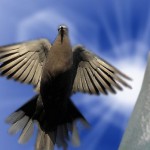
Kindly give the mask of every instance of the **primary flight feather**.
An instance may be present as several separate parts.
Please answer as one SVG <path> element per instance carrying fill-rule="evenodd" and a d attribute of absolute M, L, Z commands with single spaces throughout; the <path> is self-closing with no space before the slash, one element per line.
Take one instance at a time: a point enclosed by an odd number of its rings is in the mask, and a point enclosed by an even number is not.
<path fill-rule="evenodd" d="M 58 29 L 58 34 L 53 44 L 52 44 L 46 39 L 42 39 L 11 45 L 0 47 L 0 74 L 24 83 L 33 84 L 37 93 L 30 101 L 29 101 L 9 116 L 6 121 L 12 125 L 9 131 L 12 135 L 22 129 L 22 132 L 19 139 L 19 143 L 23 143 L 27 142 L 33 133 L 34 125 L 34 121 L 36 121 L 38 125 L 38 133 L 35 148 L 37 150 L 53 150 L 55 144 L 59 147 L 63 147 L 63 149 L 67 149 L 68 140 L 69 142 L 70 138 L 75 145 L 79 145 L 78 133 L 76 128 L 75 121 L 79 119 L 86 123 L 87 121 L 73 103 L 70 98 L 73 93 L 80 92 L 92 94 L 106 94 L 109 92 L 116 93 L 116 90 L 122 90 L 122 85 L 126 87 L 131 88 L 125 81 L 124 79 L 130 79 L 129 77 L 101 58 L 87 50 L 83 46 L 79 45 L 72 48 L 68 34 L 68 28 L 62 24 Z M 69 132 L 73 133 L 71 138 Z"/>

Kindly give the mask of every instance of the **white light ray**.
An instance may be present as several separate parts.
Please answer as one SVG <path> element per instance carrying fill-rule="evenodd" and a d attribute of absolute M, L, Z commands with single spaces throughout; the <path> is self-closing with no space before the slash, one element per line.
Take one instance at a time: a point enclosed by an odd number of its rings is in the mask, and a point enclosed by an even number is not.
<path fill-rule="evenodd" d="M 147 19 L 147 23 L 145 25 L 145 29 L 144 33 L 141 34 L 143 35 L 140 35 L 142 41 L 145 42 L 149 42 L 150 30 L 150 17 L 148 18 Z M 149 15 L 147 16 L 150 16 L 150 9 L 148 13 Z"/>
<path fill-rule="evenodd" d="M 102 7 L 97 13 L 99 14 L 99 18 L 103 25 L 104 28 L 105 26 L 105 31 L 107 32 L 109 39 L 113 47 L 115 47 L 117 44 L 116 40 L 113 34 L 109 24 L 107 20 L 106 14 L 105 16 L 104 13 L 105 15 L 104 11 L 105 12 Z M 118 54 L 117 51 L 116 54 Z"/>
<path fill-rule="evenodd" d="M 124 23 L 123 20 L 122 16 L 123 18 L 122 11 L 122 3 L 121 2 L 117 0 L 118 1 L 114 1 L 114 9 L 118 23 L 118 25 L 120 33 L 120 37 L 121 41 L 123 41 L 127 38 L 125 37 L 126 35 L 124 31 L 123 24 Z"/>
<path fill-rule="evenodd" d="M 143 49 L 143 51 L 138 51 L 138 49 L 137 50 L 138 53 L 133 57 L 134 56 L 130 57 L 122 58 L 119 60 L 114 62 L 117 64 L 113 64 L 118 68 L 132 78 L 134 80 L 131 82 L 127 82 L 132 85 L 132 90 L 126 89 L 125 88 L 123 92 L 119 92 L 115 95 L 110 95 L 109 98 L 111 102 L 115 104 L 118 103 L 119 106 L 120 104 L 120 109 L 125 112 L 131 111 L 136 101 L 141 88 L 141 86 L 143 79 L 144 74 L 146 65 L 144 61 L 143 54 L 146 51 L 145 48 L 147 46 L 140 44 L 141 46 L 139 47 Z M 138 45 L 139 45 L 139 43 L 135 44 Z M 136 45 L 135 47 L 138 48 L 138 47 Z"/>

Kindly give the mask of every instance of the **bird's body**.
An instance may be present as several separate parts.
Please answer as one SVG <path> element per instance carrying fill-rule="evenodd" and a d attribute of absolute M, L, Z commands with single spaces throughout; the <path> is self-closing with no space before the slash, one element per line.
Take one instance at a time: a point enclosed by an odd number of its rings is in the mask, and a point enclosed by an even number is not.
<path fill-rule="evenodd" d="M 72 102 L 71 97 L 72 93 L 80 92 L 99 95 L 101 93 L 106 94 L 109 92 L 116 93 L 115 89 L 122 90 L 121 84 L 130 88 L 130 87 L 122 78 L 130 79 L 130 78 L 102 59 L 88 51 L 83 46 L 76 46 L 72 49 L 68 34 L 68 28 L 65 26 L 60 26 L 58 30 L 58 34 L 52 46 L 47 39 L 43 39 L 12 45 L 0 47 L 0 63 L 1 61 L 0 70 L 1 74 L 24 83 L 29 83 L 34 85 L 37 93 L 33 98 L 13 113 L 6 119 L 8 123 L 12 124 L 9 132 L 13 134 L 21 130 L 22 130 L 19 140 L 20 143 L 24 143 L 29 140 L 34 129 L 33 126 L 35 119 L 38 125 L 38 132 L 35 150 L 53 150 L 55 144 L 60 147 L 67 149 L 67 141 L 71 138 L 74 144 L 78 145 L 79 143 L 75 121 L 81 119 L 85 124 L 86 120 Z M 72 138 L 69 134 L 69 130 L 72 134 Z"/>
<path fill-rule="evenodd" d="M 68 36 L 66 35 L 63 36 L 63 41 L 60 40 L 61 36 L 58 35 L 58 36 L 54 42 L 53 46 L 49 52 L 47 58 L 43 67 L 43 71 L 41 79 L 40 93 L 44 108 L 48 118 L 51 118 L 49 125 L 50 126 L 54 125 L 52 126 L 56 127 L 56 124 L 60 124 L 63 123 L 64 118 L 66 113 L 67 113 L 68 101 L 71 95 L 73 83 L 72 67 L 73 65 L 73 56 L 72 49 Z M 58 119 L 56 121 L 56 118 L 60 118 Z M 61 33 L 62 32 L 58 33 L 61 34 Z"/>

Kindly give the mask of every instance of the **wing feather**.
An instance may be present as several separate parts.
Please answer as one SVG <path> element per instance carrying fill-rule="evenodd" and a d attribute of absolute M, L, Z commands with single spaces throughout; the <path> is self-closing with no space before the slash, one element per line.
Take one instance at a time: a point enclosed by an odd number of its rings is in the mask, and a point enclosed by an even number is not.
<path fill-rule="evenodd" d="M 18 53 L 14 53 L 11 55 L 8 56 L 10 57 L 4 57 L 0 59 L 0 62 L 6 62 L 14 59 L 19 57 L 19 54 Z"/>
<path fill-rule="evenodd" d="M 84 69 L 84 74 L 86 78 L 87 83 L 91 94 L 94 93 L 94 94 L 98 94 L 97 91 L 96 91 L 92 81 L 91 80 L 88 73 L 87 69 Z"/>
<path fill-rule="evenodd" d="M 32 61 L 28 68 L 26 69 L 29 69 L 29 73 L 27 75 L 26 80 L 25 78 L 24 83 L 30 83 L 33 76 L 32 73 L 31 74 L 35 61 L 33 59 Z"/>
<path fill-rule="evenodd" d="M 83 88 L 85 93 L 87 93 L 89 91 L 88 88 L 87 83 L 85 78 L 83 69 L 81 69 L 80 72 L 82 78 L 81 79 Z"/>
<path fill-rule="evenodd" d="M 81 92 L 84 92 L 84 89 L 82 85 L 82 78 L 83 78 L 81 74 L 81 68 L 79 66 L 78 72 L 79 76 L 78 75 L 79 80 L 78 78 L 79 81 L 78 88 Z"/>

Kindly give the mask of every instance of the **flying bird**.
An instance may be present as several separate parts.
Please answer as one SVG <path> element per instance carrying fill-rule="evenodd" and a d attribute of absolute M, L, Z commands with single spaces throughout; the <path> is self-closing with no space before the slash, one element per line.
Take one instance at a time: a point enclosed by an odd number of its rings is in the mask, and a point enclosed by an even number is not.
<path fill-rule="evenodd" d="M 68 141 L 72 141 L 74 145 L 79 145 L 78 133 L 76 125 L 76 121 L 79 120 L 86 124 L 88 122 L 73 103 L 71 100 L 72 95 L 77 92 L 81 92 L 91 94 L 103 94 L 107 95 L 109 92 L 116 93 L 116 90 L 122 90 L 122 85 L 126 87 L 131 88 L 124 79 L 130 80 L 129 77 L 107 62 L 93 53 L 87 50 L 84 46 L 80 45 L 73 47 L 70 42 L 68 31 L 68 28 L 64 25 L 60 25 L 58 29 L 58 34 L 53 44 L 52 44 L 46 39 L 40 39 L 26 42 L 3 46 L 0 47 L 0 70 L 1 76 L 7 76 L 8 80 L 10 78 L 23 83 L 32 84 L 36 91 L 36 95 L 29 100 L 29 101 L 14 112 L 6 119 L 7 123 L 11 124 L 9 131 L 10 134 L 14 134 L 21 130 L 22 131 L 19 138 L 19 143 L 24 143 L 28 141 L 32 135 L 34 130 L 34 124 L 36 123 L 38 128 L 37 141 L 36 139 L 35 150 L 53 150 L 55 145 L 66 150 L 68 145 Z"/>

